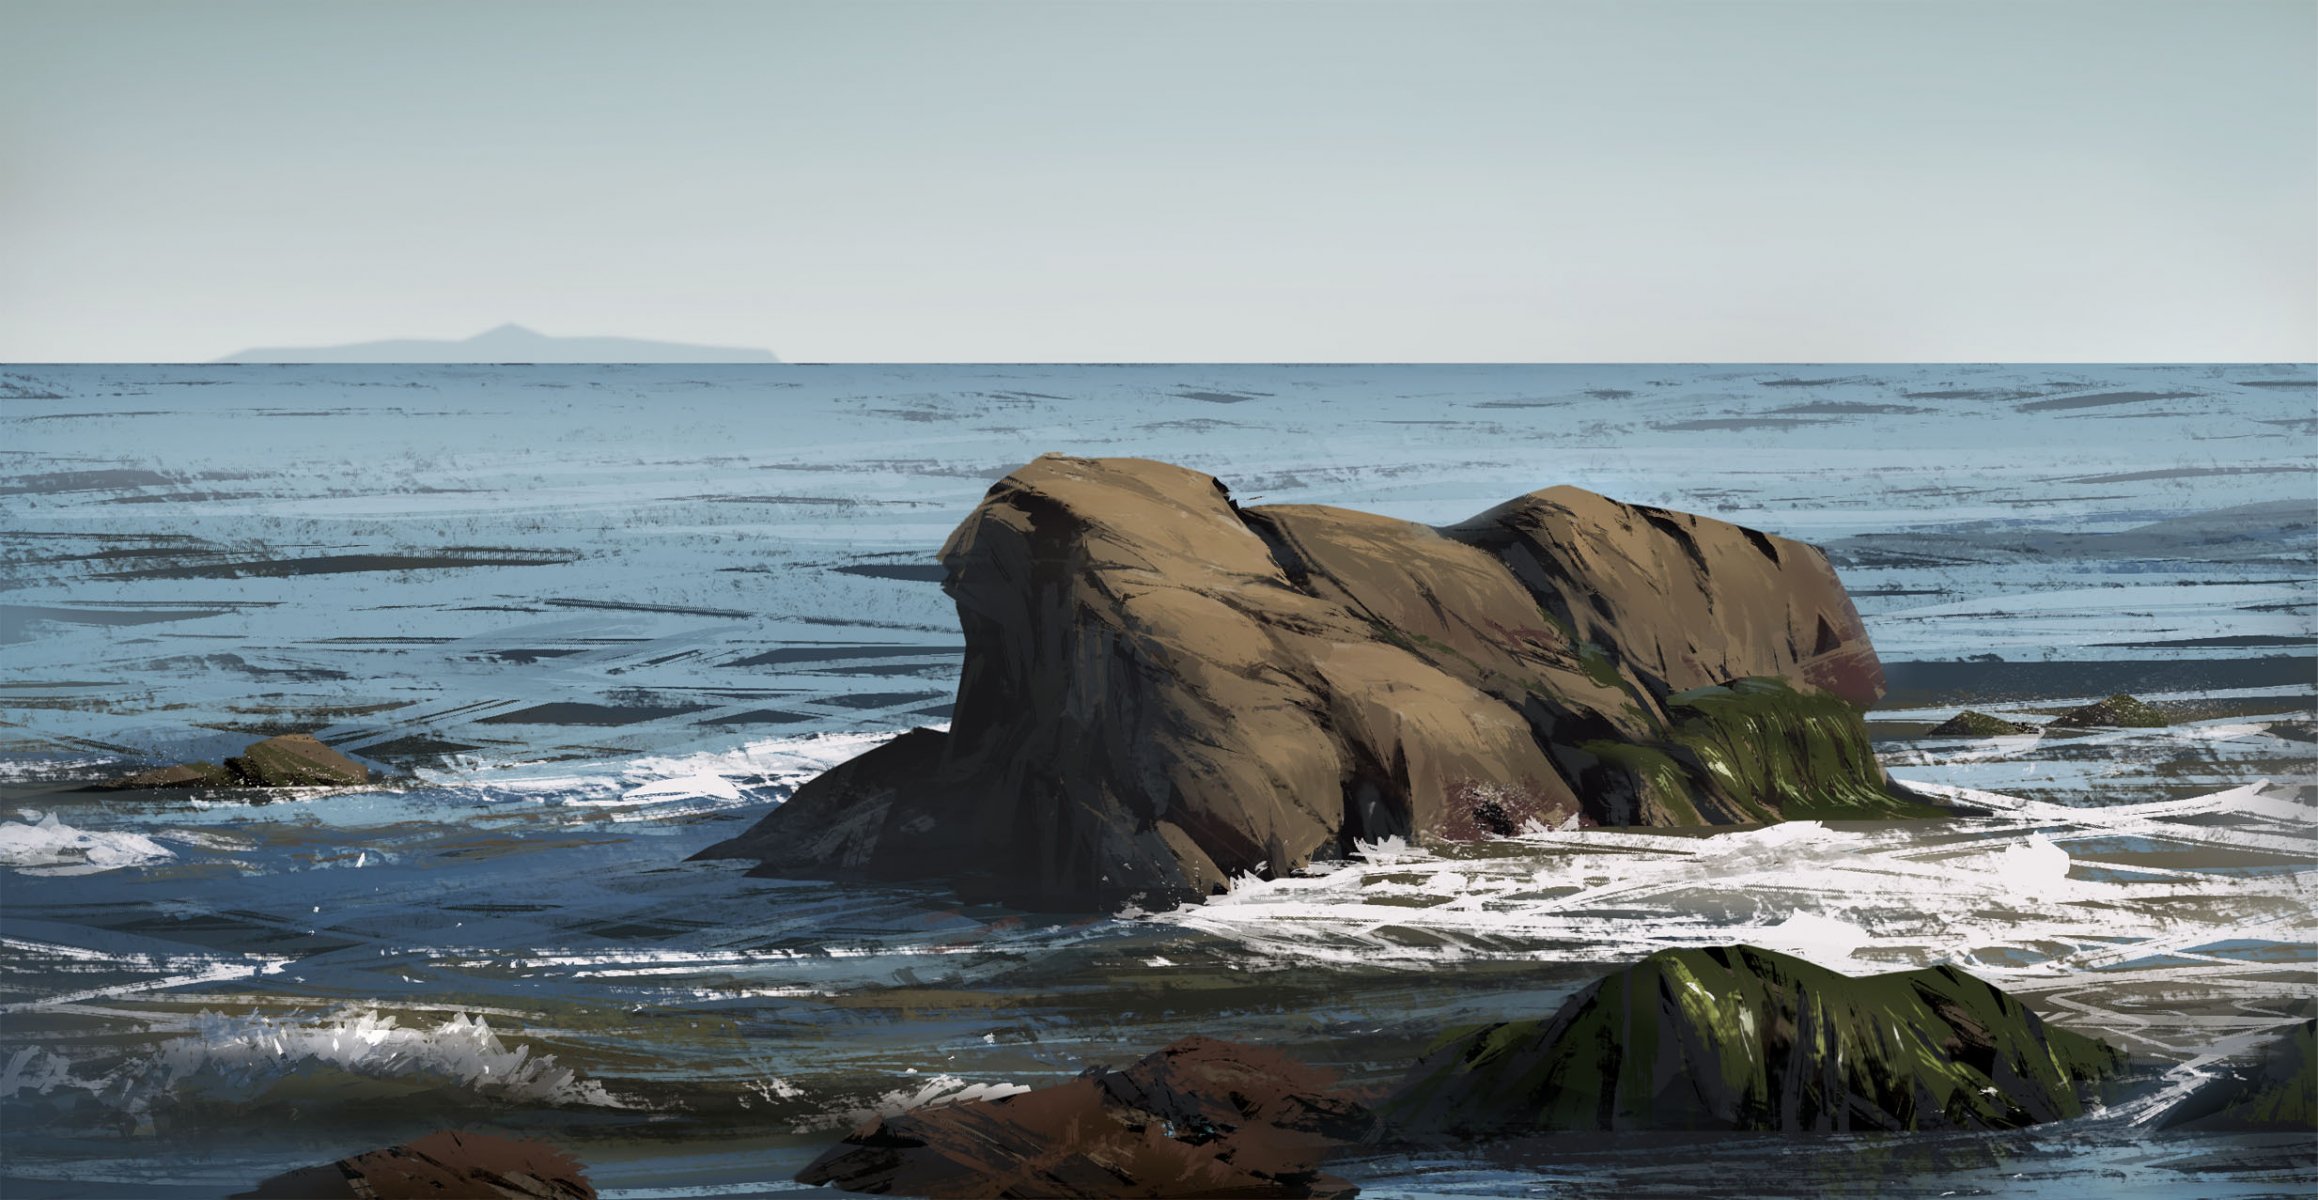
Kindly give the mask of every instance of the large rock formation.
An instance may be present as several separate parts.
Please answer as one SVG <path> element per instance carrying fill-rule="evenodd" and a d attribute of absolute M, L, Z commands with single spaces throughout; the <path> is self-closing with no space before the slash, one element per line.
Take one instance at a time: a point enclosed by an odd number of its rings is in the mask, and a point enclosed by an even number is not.
<path fill-rule="evenodd" d="M 2318 1131 L 2318 1019 L 2305 1019 L 2280 1037 L 2262 1047 L 2253 1061 L 2206 1083 L 2158 1117 L 2161 1128 L 2212 1131 Z"/>
<path fill-rule="evenodd" d="M 1334 1077 L 1265 1049 L 1194 1036 L 1163 1049 L 1121 1072 L 1093 1068 L 1069 1082 L 999 1099 L 962 1102 L 873 1119 L 798 1173 L 799 1182 L 873 1193 L 954 1197 L 1351 1197 L 1359 1189 L 1319 1169 L 1328 1150 L 1375 1138 L 1379 1126 L 1369 1111 L 1333 1089 Z"/>
<path fill-rule="evenodd" d="M 1753 946 L 1659 952 L 1584 989 L 1550 1018 L 1491 1025 L 1448 1037 L 1417 1067 L 1381 1110 L 1403 1133 L 1478 1136 L 1577 1130 L 1727 1130 L 1819 1132 L 2012 1128 L 2079 1115 L 2084 1109 L 2080 1088 L 2123 1069 L 2123 1055 L 2102 1042 L 2048 1025 L 1997 988 L 1949 966 L 1855 978 Z"/>
<path fill-rule="evenodd" d="M 1925 811 L 1886 784 L 1857 714 L 1882 694 L 1881 669 L 1846 592 L 1816 548 L 1736 526 L 1558 487 L 1530 494 L 1446 529 L 1320 506 L 1238 507 L 1213 477 L 1159 462 L 1048 456 L 1000 480 L 940 552 L 966 638 L 965 664 L 950 732 L 915 731 L 813 780 L 753 830 L 702 855 L 759 858 L 761 873 L 954 882 L 967 893 L 1064 908 L 1206 895 L 1242 872 L 1284 872 L 1363 838 L 1510 834 L 1529 821 L 1638 825 L 1756 822 L 1795 816 L 1891 816 Z"/>

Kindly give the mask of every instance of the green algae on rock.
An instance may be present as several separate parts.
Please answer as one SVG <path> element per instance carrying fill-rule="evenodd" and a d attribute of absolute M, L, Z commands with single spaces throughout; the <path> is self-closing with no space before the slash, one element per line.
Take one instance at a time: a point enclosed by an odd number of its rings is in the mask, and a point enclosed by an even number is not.
<path fill-rule="evenodd" d="M 2171 721 L 2155 708 L 2128 694 L 2118 693 L 2098 702 L 2078 708 L 2055 718 L 2046 728 L 2152 728 L 2169 726 Z"/>
<path fill-rule="evenodd" d="M 1926 732 L 1925 737 L 1989 737 L 2040 733 L 2040 728 L 2036 725 L 2008 720 L 1967 708 Z"/>
<path fill-rule="evenodd" d="M 2004 992 L 1950 966 L 1855 978 L 1755 946 L 1661 951 L 1582 990 L 1550 1018 L 1507 1022 L 1452 1034 L 1436 1045 L 1382 1106 L 1386 1118 L 1411 1135 L 1480 1136 L 1579 1130 L 1711 1130 L 1809 1132 L 2006 1129 L 2077 1116 L 2085 1110 L 2080 1088 L 2122 1070 L 2123 1054 L 2103 1042 L 2049 1025 Z"/>

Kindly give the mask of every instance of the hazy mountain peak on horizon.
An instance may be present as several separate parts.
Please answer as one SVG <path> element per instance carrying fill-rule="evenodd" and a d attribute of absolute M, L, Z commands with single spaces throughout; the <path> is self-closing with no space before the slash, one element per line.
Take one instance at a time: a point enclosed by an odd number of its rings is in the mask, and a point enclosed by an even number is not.
<path fill-rule="evenodd" d="M 782 361 L 764 349 L 700 345 L 618 337 L 564 337 L 545 335 L 511 321 L 463 340 L 397 339 L 314 347 L 256 347 L 216 360 L 220 363 L 774 363 Z"/>

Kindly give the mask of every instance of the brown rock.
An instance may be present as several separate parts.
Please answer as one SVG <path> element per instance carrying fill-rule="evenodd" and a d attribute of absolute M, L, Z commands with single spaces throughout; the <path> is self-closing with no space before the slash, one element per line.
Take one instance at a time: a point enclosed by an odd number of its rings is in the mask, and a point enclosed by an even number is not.
<path fill-rule="evenodd" d="M 298 786 L 351 786 L 369 782 L 369 770 L 306 734 L 291 734 L 273 737 L 252 745 L 240 756 L 226 759 L 226 765 L 249 786 L 277 787 Z"/>
<path fill-rule="evenodd" d="M 543 1142 L 444 1130 L 401 1145 L 359 1154 L 330 1164 L 296 1170 L 270 1178 L 235 1200 L 420 1200 L 592 1200 L 597 1195 L 578 1162 L 562 1150 Z"/>
<path fill-rule="evenodd" d="M 1207 895 L 1240 873 L 1282 873 L 1363 839 L 1508 834 L 1528 823 L 1669 824 L 1778 819 L 1802 780 L 1844 774 L 1843 802 L 1810 815 L 1875 815 L 1886 789 L 1855 711 L 1881 696 L 1881 668 L 1839 580 L 1815 548 L 1731 525 L 1555 487 L 1443 529 L 1322 506 L 1237 507 L 1215 478 L 1160 462 L 1046 456 L 1002 479 L 941 551 L 967 649 L 952 730 L 912 732 L 809 783 L 756 828 L 702 855 L 758 858 L 760 873 L 953 882 L 964 892 L 1060 909 Z"/>
<path fill-rule="evenodd" d="M 1334 1077 L 1269 1050 L 1195 1036 L 1176 1043 L 1121 1072 L 1093 1069 L 1067 1083 L 997 1100 L 963 1102 L 876 1119 L 861 1127 L 798 1174 L 804 1184 L 834 1183 L 850 1191 L 959 1197 L 1351 1197 L 1358 1188 L 1319 1169 L 1330 1149 L 1371 1140 L 1379 1134 L 1378 1121 L 1360 1104 L 1333 1090 Z"/>

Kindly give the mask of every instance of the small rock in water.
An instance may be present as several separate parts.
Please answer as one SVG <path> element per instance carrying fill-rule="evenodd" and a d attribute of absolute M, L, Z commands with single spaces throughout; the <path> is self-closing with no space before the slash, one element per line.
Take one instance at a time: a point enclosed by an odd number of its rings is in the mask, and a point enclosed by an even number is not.
<path fill-rule="evenodd" d="M 2169 726 L 2171 721 L 2153 707 L 2131 695 L 2120 693 L 2098 702 L 2073 710 L 2054 719 L 2048 727 L 2077 728 L 2122 727 L 2152 728 Z"/>
<path fill-rule="evenodd" d="M 253 1190 L 238 1194 L 233 1200 L 414 1200 L 594 1200 L 597 1194 L 577 1160 L 548 1143 L 445 1130 L 399 1145 L 351 1156 L 333 1163 L 294 1170 L 268 1179 Z"/>
<path fill-rule="evenodd" d="M 2039 733 L 2040 729 L 2036 725 L 2008 720 L 1973 710 L 1964 710 L 1928 731 L 1926 737 L 1987 737 Z"/>
<path fill-rule="evenodd" d="M 108 790 L 256 787 L 355 786 L 370 782 L 371 771 L 306 734 L 291 734 L 269 738 L 251 745 L 239 756 L 228 758 L 223 766 L 202 762 L 151 769 L 102 785 Z"/>
<path fill-rule="evenodd" d="M 802 1183 L 884 1194 L 955 1196 L 1202 1197 L 1351 1197 L 1358 1188 L 1319 1169 L 1329 1148 L 1371 1140 L 1379 1130 L 1372 1113 L 1332 1089 L 1333 1077 L 1266 1049 L 1195 1036 L 1173 1044 L 1122 1071 L 1091 1069 L 1070 1082 L 998 1099 L 962 1102 L 874 1119 L 797 1174 Z"/>

